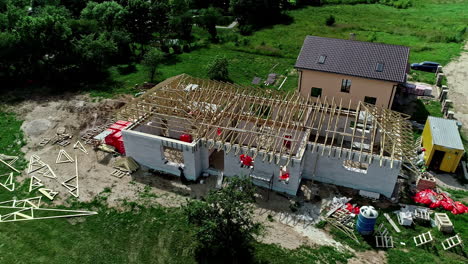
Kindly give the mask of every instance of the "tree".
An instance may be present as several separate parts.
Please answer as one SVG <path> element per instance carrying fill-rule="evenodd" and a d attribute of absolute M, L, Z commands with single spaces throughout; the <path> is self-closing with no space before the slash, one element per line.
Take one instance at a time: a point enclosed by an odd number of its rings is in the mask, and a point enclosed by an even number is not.
<path fill-rule="evenodd" d="M 246 177 L 234 177 L 227 180 L 229 185 L 218 191 L 212 191 L 206 196 L 204 201 L 196 200 L 191 200 L 183 209 L 188 220 L 195 228 L 195 235 L 198 243 L 197 254 L 200 262 L 223 260 L 223 263 L 228 263 L 229 259 L 233 263 L 249 262 L 252 250 L 252 244 L 255 240 L 255 236 L 260 234 L 262 229 L 262 225 L 253 221 L 253 208 L 255 189 L 250 179 Z"/>
<path fill-rule="evenodd" d="M 169 20 L 169 24 L 174 37 L 183 40 L 188 41 L 192 39 L 192 34 L 193 18 L 192 14 L 189 9 L 189 2 L 186 0 L 173 0 L 171 3 L 171 15 Z"/>
<path fill-rule="evenodd" d="M 84 37 L 78 40 L 73 40 L 73 46 L 76 57 L 80 59 L 78 65 L 82 72 L 93 73 L 98 75 L 103 72 L 106 71 L 110 63 L 110 58 L 117 53 L 117 45 L 111 38 L 110 40 L 105 32 L 100 34 L 91 34 Z"/>
<path fill-rule="evenodd" d="M 150 10 L 151 8 L 151 2 L 144 0 L 128 0 L 127 4 L 125 7 L 126 11 L 125 20 L 125 26 L 128 32 L 131 34 L 133 42 L 141 44 L 142 51 L 140 55 L 144 55 L 145 51 L 146 51 L 144 47 L 149 44 L 152 38 L 152 34 L 154 30 L 151 20 L 152 19 Z"/>
<path fill-rule="evenodd" d="M 99 22 L 100 26 L 104 28 L 108 31 L 122 27 L 124 23 L 127 12 L 121 5 L 116 2 L 112 1 L 106 1 L 102 3 L 89 2 L 85 8 L 81 11 L 81 17 L 87 19 L 93 19 Z"/>
<path fill-rule="evenodd" d="M 159 50 L 155 48 L 152 48 L 146 53 L 142 62 L 142 63 L 147 69 L 149 74 L 150 80 L 151 83 L 152 81 L 153 83 L 156 72 L 156 70 L 158 66 L 162 61 L 164 57 L 164 53 Z"/>
<path fill-rule="evenodd" d="M 221 13 L 216 8 L 210 7 L 211 8 L 203 9 L 201 10 L 198 21 L 199 25 L 200 25 L 207 30 L 210 35 L 213 42 L 218 42 L 216 25 L 221 17 Z"/>
<path fill-rule="evenodd" d="M 212 79 L 222 81 L 228 81 L 229 79 L 228 65 L 229 65 L 227 58 L 218 56 L 207 66 L 207 74 L 210 79 Z"/>
<path fill-rule="evenodd" d="M 260 27 L 266 25 L 276 22 L 284 18 L 282 11 L 283 7 L 288 5 L 286 0 L 231 0 L 230 4 L 231 12 L 235 15 L 238 20 L 240 25 L 252 25 L 256 27 Z"/>

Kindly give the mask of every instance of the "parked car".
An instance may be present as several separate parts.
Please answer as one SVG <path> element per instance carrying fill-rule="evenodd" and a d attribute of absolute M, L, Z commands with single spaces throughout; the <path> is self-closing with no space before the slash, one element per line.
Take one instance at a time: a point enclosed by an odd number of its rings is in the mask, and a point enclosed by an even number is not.
<path fill-rule="evenodd" d="M 431 72 L 436 72 L 437 69 L 440 64 L 436 62 L 433 62 L 426 61 L 419 63 L 415 63 L 411 64 L 411 69 L 416 70 Z"/>

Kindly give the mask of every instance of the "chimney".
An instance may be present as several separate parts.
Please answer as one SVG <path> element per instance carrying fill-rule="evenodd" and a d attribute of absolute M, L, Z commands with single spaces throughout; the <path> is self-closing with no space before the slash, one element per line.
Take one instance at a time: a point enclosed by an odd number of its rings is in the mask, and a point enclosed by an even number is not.
<path fill-rule="evenodd" d="M 355 40 L 356 38 L 356 34 L 354 33 L 350 33 L 349 36 L 349 40 Z"/>

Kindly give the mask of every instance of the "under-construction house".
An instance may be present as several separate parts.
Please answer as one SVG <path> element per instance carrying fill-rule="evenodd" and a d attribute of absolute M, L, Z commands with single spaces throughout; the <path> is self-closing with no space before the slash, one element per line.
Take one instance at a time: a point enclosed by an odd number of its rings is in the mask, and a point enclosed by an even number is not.
<path fill-rule="evenodd" d="M 296 195 L 302 180 L 307 179 L 381 194 L 391 198 L 402 165 L 413 153 L 411 125 L 406 121 L 409 117 L 397 112 L 360 102 L 356 111 L 348 110 L 351 103 L 331 98 L 315 98 L 308 100 L 297 94 L 286 94 L 258 88 L 243 87 L 233 84 L 201 79 L 182 74 L 166 80 L 149 90 L 143 95 L 127 103 L 118 113 L 118 118 L 129 121 L 134 124 L 122 131 L 126 154 L 144 166 L 173 175 L 182 175 L 188 179 L 195 180 L 202 175 L 222 173 L 226 176 L 250 176 L 255 184 L 281 192 Z"/>

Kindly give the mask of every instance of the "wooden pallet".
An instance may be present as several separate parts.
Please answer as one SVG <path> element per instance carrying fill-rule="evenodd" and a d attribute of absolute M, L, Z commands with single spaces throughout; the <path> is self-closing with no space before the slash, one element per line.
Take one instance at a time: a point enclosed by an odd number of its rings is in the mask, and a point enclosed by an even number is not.
<path fill-rule="evenodd" d="M 430 231 L 426 232 L 428 233 L 423 233 L 417 236 L 413 237 L 414 243 L 415 241 L 416 246 L 420 246 L 431 242 L 433 241 L 433 238 Z"/>
<path fill-rule="evenodd" d="M 117 169 L 116 169 L 109 175 L 119 178 L 121 178 L 127 175 L 129 175 L 129 173 L 127 172 L 122 171 Z"/>
<path fill-rule="evenodd" d="M 448 238 L 441 243 L 443 247 L 444 250 L 446 250 L 450 249 L 459 245 L 463 246 L 462 240 L 457 233 L 455 236 L 451 237 Z"/>

